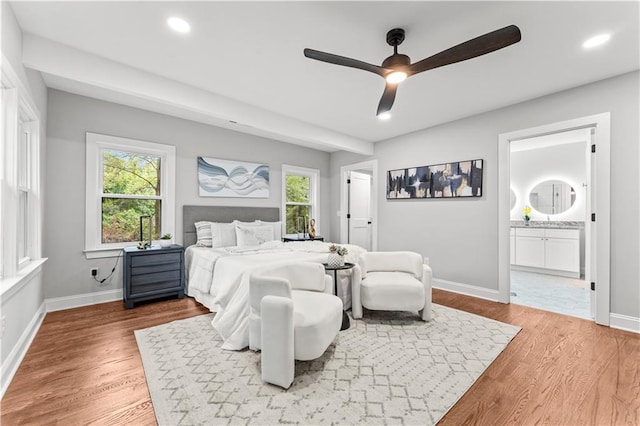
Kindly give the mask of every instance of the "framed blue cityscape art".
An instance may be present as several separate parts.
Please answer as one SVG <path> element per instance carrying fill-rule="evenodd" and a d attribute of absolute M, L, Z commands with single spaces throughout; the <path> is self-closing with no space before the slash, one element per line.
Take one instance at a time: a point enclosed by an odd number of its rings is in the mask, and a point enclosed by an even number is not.
<path fill-rule="evenodd" d="M 475 197 L 482 197 L 483 165 L 483 159 L 449 163 L 393 170 L 387 171 L 387 184 L 386 199 L 421 199 L 444 198 Z"/>
<path fill-rule="evenodd" d="M 269 198 L 269 165 L 261 164 L 219 159 L 202 157 L 198 157 L 198 177 L 199 195 L 206 197 L 234 197 L 257 198 Z"/>

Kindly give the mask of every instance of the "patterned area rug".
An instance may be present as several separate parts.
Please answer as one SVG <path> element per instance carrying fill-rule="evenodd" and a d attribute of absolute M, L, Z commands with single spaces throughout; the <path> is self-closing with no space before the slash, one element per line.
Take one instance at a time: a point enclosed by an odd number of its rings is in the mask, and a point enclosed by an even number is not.
<path fill-rule="evenodd" d="M 177 321 L 135 332 L 157 420 L 160 425 L 233 424 L 275 425 L 281 423 L 308 424 L 435 424 L 456 402 L 500 353 L 521 328 L 434 304 L 434 319 L 427 324 L 411 313 L 365 311 L 365 319 L 352 321 L 351 328 L 341 332 L 322 357 L 314 361 L 296 362 L 294 383 L 287 391 L 261 381 L 260 354 L 249 350 L 235 352 L 220 349 L 221 339 L 210 325 L 213 314 Z"/>

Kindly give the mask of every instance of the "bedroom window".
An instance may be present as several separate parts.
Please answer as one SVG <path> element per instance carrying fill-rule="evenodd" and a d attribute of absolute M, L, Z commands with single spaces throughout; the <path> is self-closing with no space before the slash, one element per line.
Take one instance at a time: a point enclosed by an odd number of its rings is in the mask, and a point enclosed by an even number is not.
<path fill-rule="evenodd" d="M 40 181 L 40 138 L 40 129 L 39 114 L 28 92 L 8 64 L 3 64 L 1 81 L 0 136 L 0 239 L 0 280 L 4 291 L 20 282 L 44 262 L 41 258 L 41 235 L 40 218 L 41 210 Z"/>
<path fill-rule="evenodd" d="M 89 258 L 117 255 L 120 248 L 131 245 L 139 240 L 140 217 L 147 216 L 151 217 L 151 238 L 157 241 L 162 234 L 174 232 L 175 147 L 167 145 L 102 135 L 87 133 L 87 208 L 86 253 Z M 144 238 L 148 238 L 149 232 L 145 221 Z"/>
<path fill-rule="evenodd" d="M 293 234 L 307 232 L 304 225 L 309 223 L 310 219 L 316 219 L 316 229 L 319 234 L 318 199 L 319 170 L 293 166 L 283 165 L 283 208 L 284 216 L 283 221 L 286 223 L 285 234 Z"/>

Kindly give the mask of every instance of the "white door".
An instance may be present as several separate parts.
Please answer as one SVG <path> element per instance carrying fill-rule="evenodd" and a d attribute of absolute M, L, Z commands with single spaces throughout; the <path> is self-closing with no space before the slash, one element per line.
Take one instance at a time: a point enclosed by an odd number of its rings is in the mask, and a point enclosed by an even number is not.
<path fill-rule="evenodd" d="M 371 197 L 371 177 L 366 174 L 352 171 L 350 174 L 350 181 L 348 195 L 348 205 L 349 209 L 348 214 L 348 243 L 357 245 L 362 247 L 369 251 L 371 250 L 371 211 L 370 207 Z"/>

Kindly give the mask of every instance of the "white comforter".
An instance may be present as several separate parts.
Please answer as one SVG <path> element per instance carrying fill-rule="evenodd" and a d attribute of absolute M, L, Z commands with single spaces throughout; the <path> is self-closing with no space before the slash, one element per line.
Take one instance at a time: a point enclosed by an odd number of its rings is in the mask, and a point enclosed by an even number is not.
<path fill-rule="evenodd" d="M 187 268 L 187 294 L 192 295 L 198 292 L 209 296 L 210 302 L 205 304 L 211 310 L 217 312 L 211 324 L 224 339 L 223 349 L 240 350 L 248 346 L 249 288 L 248 278 L 251 271 L 257 267 L 274 264 L 307 261 L 325 263 L 329 252 L 328 248 L 332 244 L 316 241 L 283 243 L 278 241 L 271 241 L 258 247 L 214 249 L 191 246 L 187 250 L 186 258 Z M 364 252 L 363 248 L 352 245 L 345 245 L 349 252 L 345 261 L 355 263 L 360 254 Z"/>

